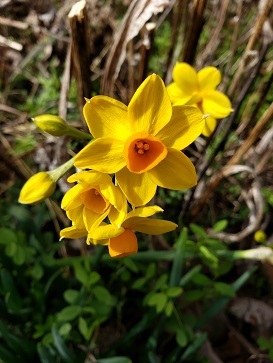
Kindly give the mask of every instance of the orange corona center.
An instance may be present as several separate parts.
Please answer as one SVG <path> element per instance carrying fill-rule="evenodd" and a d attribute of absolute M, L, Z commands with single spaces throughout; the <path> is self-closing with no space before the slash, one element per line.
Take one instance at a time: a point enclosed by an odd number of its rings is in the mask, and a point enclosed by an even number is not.
<path fill-rule="evenodd" d="M 81 195 L 81 196 L 84 206 L 96 213 L 103 214 L 109 206 L 109 202 L 103 197 L 99 190 L 100 189 L 95 187 L 91 189 L 90 189 Z"/>
<path fill-rule="evenodd" d="M 128 169 L 132 172 L 141 174 L 153 168 L 167 156 L 167 149 L 160 139 L 152 135 L 143 132 L 141 133 L 137 133 L 128 138 L 125 144 L 124 149 L 124 155 L 127 166 Z"/>

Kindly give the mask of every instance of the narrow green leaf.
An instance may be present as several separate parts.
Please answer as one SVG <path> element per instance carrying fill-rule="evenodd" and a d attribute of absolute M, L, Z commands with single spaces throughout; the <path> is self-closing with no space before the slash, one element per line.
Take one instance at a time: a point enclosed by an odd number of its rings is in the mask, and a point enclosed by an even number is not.
<path fill-rule="evenodd" d="M 214 285 L 215 290 L 219 292 L 220 294 L 224 296 L 228 296 L 230 297 L 234 296 L 235 292 L 232 286 L 229 285 L 225 283 L 221 282 L 215 282 Z"/>
<path fill-rule="evenodd" d="M 56 358 L 50 354 L 48 349 L 44 346 L 40 344 L 37 345 L 37 349 L 40 359 L 41 363 L 54 363 L 56 362 Z"/>
<path fill-rule="evenodd" d="M 65 363 L 75 363 L 77 360 L 75 356 L 73 354 L 67 347 L 65 344 L 64 340 L 62 338 L 59 334 L 55 326 L 53 326 L 51 330 L 54 344 L 58 352 Z"/>
<path fill-rule="evenodd" d="M 78 322 L 78 326 L 79 330 L 84 338 L 87 340 L 90 338 L 89 335 L 89 329 L 85 319 L 82 317 L 80 317 Z"/>
<path fill-rule="evenodd" d="M 57 315 L 58 320 L 69 321 L 73 320 L 74 319 L 78 316 L 79 316 L 82 311 L 82 307 L 76 305 L 72 305 L 67 307 L 66 307 L 60 311 Z"/>
<path fill-rule="evenodd" d="M 202 266 L 200 265 L 196 265 L 198 266 L 195 266 L 190 270 L 180 279 L 179 284 L 180 286 L 184 287 L 188 282 L 192 280 L 193 276 L 195 276 L 200 270 L 201 272 Z"/>
<path fill-rule="evenodd" d="M 207 338 L 207 333 L 201 333 L 200 335 L 196 337 L 191 345 L 189 345 L 182 355 L 181 360 L 181 362 L 188 358 L 190 355 L 194 353 L 200 348 Z"/>
<path fill-rule="evenodd" d="M 192 278 L 192 281 L 196 284 L 202 286 L 208 286 L 212 284 L 212 280 L 205 275 L 201 273 L 199 273 L 195 274 Z"/>
<path fill-rule="evenodd" d="M 84 286 L 87 286 L 89 283 L 89 275 L 87 271 L 80 262 L 76 262 L 78 263 L 74 263 L 74 267 L 76 279 L 81 282 Z"/>
<path fill-rule="evenodd" d="M 97 363 L 132 363 L 131 359 L 127 357 L 121 356 L 116 356 L 116 357 L 100 359 L 97 360 Z"/>
<path fill-rule="evenodd" d="M 179 329 L 176 334 L 176 340 L 179 346 L 183 348 L 184 347 L 185 347 L 188 341 L 186 333 L 183 329 Z"/>
<path fill-rule="evenodd" d="M 101 277 L 100 276 L 96 271 L 92 271 L 89 276 L 88 282 L 89 286 L 91 286 L 95 284 L 99 281 Z"/>
<path fill-rule="evenodd" d="M 201 227 L 193 223 L 190 224 L 190 229 L 191 229 L 193 233 L 202 238 L 206 238 L 207 236 L 207 234 L 205 230 Z"/>
<path fill-rule="evenodd" d="M 170 317 L 171 316 L 174 309 L 174 305 L 172 300 L 169 300 L 166 305 L 165 309 L 165 313 L 167 317 Z"/>
<path fill-rule="evenodd" d="M 217 232 L 221 232 L 221 231 L 225 230 L 228 224 L 228 222 L 225 218 L 224 220 L 221 220 L 215 223 L 213 227 L 213 231 Z"/>
<path fill-rule="evenodd" d="M 185 250 L 186 242 L 188 238 L 188 232 L 187 228 L 183 228 L 179 236 L 177 245 L 176 252 L 171 271 L 169 285 L 170 287 L 178 285 L 181 277 L 184 259 L 185 258 L 184 254 Z"/>
<path fill-rule="evenodd" d="M 171 298 L 174 298 L 180 296 L 183 291 L 184 290 L 180 287 L 178 286 L 175 286 L 168 288 L 166 291 L 167 296 Z"/>

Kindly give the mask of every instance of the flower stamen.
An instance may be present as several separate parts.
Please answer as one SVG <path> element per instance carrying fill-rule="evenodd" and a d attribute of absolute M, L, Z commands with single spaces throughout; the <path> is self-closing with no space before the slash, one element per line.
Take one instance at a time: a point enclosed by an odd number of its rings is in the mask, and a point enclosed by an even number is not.
<path fill-rule="evenodd" d="M 135 148 L 137 152 L 139 155 L 143 155 L 145 152 L 149 150 L 150 146 L 148 143 L 143 140 L 138 140 L 135 145 Z"/>

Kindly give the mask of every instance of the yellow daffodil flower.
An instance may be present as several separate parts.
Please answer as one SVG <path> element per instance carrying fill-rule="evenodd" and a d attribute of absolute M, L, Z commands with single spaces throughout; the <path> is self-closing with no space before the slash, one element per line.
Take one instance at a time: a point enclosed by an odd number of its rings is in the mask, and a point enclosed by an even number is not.
<path fill-rule="evenodd" d="M 138 250 L 137 238 L 134 231 L 152 235 L 157 235 L 172 231 L 177 228 L 177 224 L 169 221 L 157 219 L 151 219 L 147 218 L 157 213 L 163 211 L 159 206 L 147 206 L 135 209 L 128 213 L 121 224 L 120 228 L 116 228 L 113 224 L 102 225 L 97 228 L 92 230 L 89 234 L 88 237 L 91 243 L 99 244 L 103 244 L 107 243 L 109 251 L 110 257 L 123 257 L 137 252 Z"/>
<path fill-rule="evenodd" d="M 124 195 L 119 188 L 113 184 L 110 176 L 108 175 L 93 171 L 84 171 L 71 175 L 68 179 L 69 183 L 78 182 L 64 195 L 61 206 L 66 212 L 74 227 L 69 227 L 69 232 L 76 234 L 75 238 L 78 236 L 76 231 L 81 230 L 80 237 L 84 236 L 84 233 L 100 225 L 100 224 L 106 217 L 117 227 L 119 227 L 127 212 L 127 202 Z"/>
<path fill-rule="evenodd" d="M 129 202 L 135 207 L 143 205 L 149 202 L 155 194 L 157 186 L 177 190 L 185 189 L 194 186 L 197 181 L 195 169 L 191 161 L 180 151 L 189 145 L 201 134 L 205 122 L 202 118 L 202 114 L 197 108 L 190 106 L 172 106 L 162 79 L 154 73 L 142 83 L 133 96 L 128 106 L 109 97 L 103 96 L 95 96 L 86 102 L 83 111 L 88 127 L 95 140 L 84 148 L 75 158 L 75 166 L 82 169 L 93 169 L 107 174 L 116 173 L 116 180 Z"/>
<path fill-rule="evenodd" d="M 55 181 L 50 172 L 38 172 L 28 179 L 27 181 L 21 189 L 18 201 L 22 204 L 35 204 L 43 201 L 48 198 L 54 193 L 56 186 L 56 179 Z"/>
<path fill-rule="evenodd" d="M 189 64 L 181 62 L 176 64 L 173 70 L 173 81 L 167 88 L 171 100 L 174 105 L 195 105 L 205 114 L 209 115 L 205 121 L 205 126 L 202 133 L 205 136 L 209 137 L 216 127 L 216 119 L 227 117 L 232 111 L 231 103 L 228 97 L 215 89 L 221 83 L 221 73 L 216 67 L 206 67 L 197 72 Z"/>
<path fill-rule="evenodd" d="M 150 219 L 148 218 L 156 213 L 164 211 L 160 207 L 156 206 L 147 206 L 135 209 L 127 214 L 123 219 L 121 226 L 118 229 L 115 225 L 102 222 L 100 226 L 94 228 L 88 233 L 85 228 L 77 228 L 77 226 L 73 226 L 63 229 L 60 233 L 60 238 L 69 238 L 73 239 L 87 236 L 87 244 L 95 244 L 108 245 L 109 253 L 111 257 L 124 257 L 138 252 L 138 247 L 137 238 L 134 231 L 153 235 L 157 235 L 169 232 L 177 228 L 177 224 L 169 221 L 157 219 Z"/>

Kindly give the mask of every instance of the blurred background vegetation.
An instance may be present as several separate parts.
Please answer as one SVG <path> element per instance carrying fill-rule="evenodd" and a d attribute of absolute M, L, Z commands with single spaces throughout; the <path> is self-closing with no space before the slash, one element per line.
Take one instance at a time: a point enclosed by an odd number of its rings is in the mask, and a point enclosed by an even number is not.
<path fill-rule="evenodd" d="M 0 4 L 0 218 L 0 362 L 87 363 L 147 363 L 210 362 L 214 363 L 273 362 L 273 251 L 273 162 L 273 58 L 272 1 L 238 0 L 168 0 L 164 1 L 122 0 L 89 0 L 80 3 L 82 9 L 78 18 L 74 0 L 2 0 Z M 85 144 L 65 137 L 55 138 L 36 129 L 30 118 L 45 113 L 58 114 L 78 129 L 86 129 L 82 114 L 83 97 L 105 94 L 127 103 L 139 84 L 152 72 L 159 74 L 168 85 L 172 79 L 172 70 L 176 61 L 185 61 L 193 65 L 197 70 L 210 65 L 218 67 L 223 77 L 219 89 L 230 97 L 234 110 L 228 118 L 220 121 L 215 133 L 209 138 L 201 137 L 185 151 L 196 167 L 199 178 L 198 186 L 188 191 L 159 190 L 153 202 L 165 209 L 164 218 L 179 224 L 178 230 L 163 236 L 138 236 L 140 253 L 118 260 L 111 259 L 103 246 L 86 246 L 83 240 L 59 242 L 59 231 L 69 223 L 59 205 L 64 193 L 69 187 L 65 178 L 59 181 L 59 187 L 52 199 L 38 205 L 24 206 L 17 203 L 20 189 L 29 176 L 41 170 L 52 170 L 66 161 Z"/>

